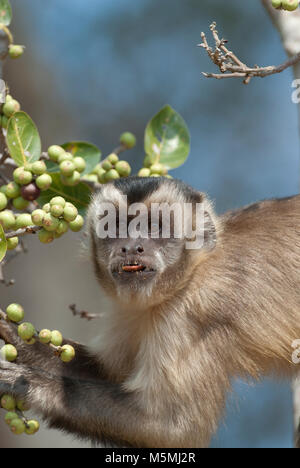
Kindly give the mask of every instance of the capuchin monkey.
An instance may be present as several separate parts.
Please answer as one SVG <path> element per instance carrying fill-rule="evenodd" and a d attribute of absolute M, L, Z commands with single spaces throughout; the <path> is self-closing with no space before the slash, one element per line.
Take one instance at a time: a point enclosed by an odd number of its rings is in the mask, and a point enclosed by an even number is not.
<path fill-rule="evenodd" d="M 92 354 L 82 345 L 68 341 L 76 348 L 76 358 L 67 365 L 51 354 L 50 348 L 38 343 L 30 347 L 19 340 L 13 324 L 0 320 L 0 338 L 17 346 L 19 355 L 15 364 L 0 362 L 0 394 L 10 393 L 29 402 L 34 410 L 42 416 L 49 425 L 108 446 L 162 448 L 188 448 L 207 447 L 224 412 L 225 402 L 233 378 L 258 378 L 270 374 L 292 377 L 298 372 L 298 366 L 292 363 L 293 341 L 300 338 L 300 196 L 277 200 L 264 201 L 219 217 L 215 215 L 211 204 L 204 195 L 179 181 L 163 178 L 138 178 L 132 177 L 107 184 L 94 195 L 88 214 L 88 228 L 92 261 L 101 286 L 114 302 L 114 310 L 104 313 L 98 324 L 101 344 L 97 354 Z M 163 216 L 155 227 L 149 225 L 149 236 L 121 238 L 120 233 L 124 226 L 120 210 L 131 212 L 126 223 L 132 222 L 133 204 L 141 203 L 149 207 L 156 203 L 175 204 L 192 204 L 192 225 L 196 225 L 196 205 L 204 207 L 202 229 L 194 231 L 194 237 L 202 235 L 202 244 L 195 249 L 187 248 L 186 238 L 174 236 L 179 216 L 171 216 L 169 238 L 161 236 Z M 107 203 L 116 207 L 116 237 L 99 238 L 100 225 L 107 213 Z M 152 230 L 160 235 L 152 237 Z"/>

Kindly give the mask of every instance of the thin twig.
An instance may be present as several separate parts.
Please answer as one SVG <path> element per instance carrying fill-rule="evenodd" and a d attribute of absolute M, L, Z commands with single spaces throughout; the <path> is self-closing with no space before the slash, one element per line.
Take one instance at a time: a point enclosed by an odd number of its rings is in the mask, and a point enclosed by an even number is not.
<path fill-rule="evenodd" d="M 6 239 L 10 239 L 10 238 L 23 236 L 29 234 L 37 234 L 35 233 L 42 229 L 42 227 L 36 226 L 30 226 L 25 228 L 24 228 L 13 231 L 5 234 Z"/>
<path fill-rule="evenodd" d="M 89 321 L 96 319 L 99 319 L 101 316 L 101 314 L 91 314 L 86 311 L 80 311 L 78 310 L 76 305 L 74 304 L 72 305 L 69 306 L 69 307 L 73 314 L 73 316 L 78 316 Z"/>

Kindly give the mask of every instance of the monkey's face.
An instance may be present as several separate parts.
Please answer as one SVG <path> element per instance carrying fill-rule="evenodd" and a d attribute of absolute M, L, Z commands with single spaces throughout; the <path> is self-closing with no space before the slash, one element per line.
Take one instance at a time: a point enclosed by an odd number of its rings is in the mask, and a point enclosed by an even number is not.
<path fill-rule="evenodd" d="M 194 205 L 203 202 L 203 195 L 178 181 L 161 178 L 150 178 L 146 179 L 131 177 L 104 186 L 95 196 L 89 211 L 89 223 L 92 241 L 92 252 L 96 273 L 101 284 L 111 296 L 116 297 L 123 302 L 137 302 L 158 303 L 162 297 L 172 293 L 182 280 L 183 273 L 191 266 L 193 254 L 186 247 L 185 234 L 182 230 L 182 208 L 185 203 Z"/>

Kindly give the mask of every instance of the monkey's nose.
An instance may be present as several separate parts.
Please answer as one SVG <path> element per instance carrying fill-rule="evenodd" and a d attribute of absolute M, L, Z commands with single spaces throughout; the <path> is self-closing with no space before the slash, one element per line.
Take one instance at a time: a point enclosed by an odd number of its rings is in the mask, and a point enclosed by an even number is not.
<path fill-rule="evenodd" d="M 136 245 L 132 246 L 123 246 L 121 249 L 121 253 L 126 255 L 130 254 L 134 255 L 135 254 L 142 254 L 144 251 L 144 249 L 142 245 Z"/>

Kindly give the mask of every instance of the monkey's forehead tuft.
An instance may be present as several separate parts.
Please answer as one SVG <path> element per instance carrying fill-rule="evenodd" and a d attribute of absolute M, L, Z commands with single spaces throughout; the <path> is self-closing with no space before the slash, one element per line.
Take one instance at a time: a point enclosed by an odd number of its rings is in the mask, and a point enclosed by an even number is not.
<path fill-rule="evenodd" d="M 154 178 L 155 177 L 143 178 L 134 176 L 116 180 L 113 182 L 105 185 L 97 192 L 96 196 L 98 202 L 104 201 L 118 202 L 121 196 L 126 196 L 129 204 L 141 202 L 168 202 L 172 203 L 177 202 L 181 202 L 200 203 L 204 201 L 204 195 L 200 192 L 194 189 L 188 185 L 177 179 L 168 179 L 164 177 Z"/>

